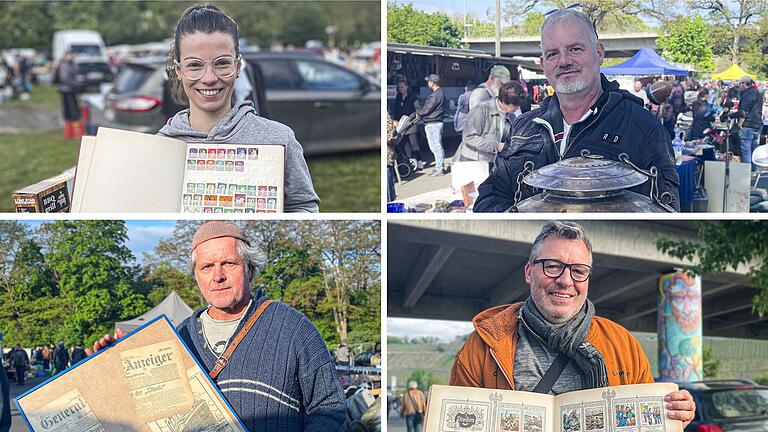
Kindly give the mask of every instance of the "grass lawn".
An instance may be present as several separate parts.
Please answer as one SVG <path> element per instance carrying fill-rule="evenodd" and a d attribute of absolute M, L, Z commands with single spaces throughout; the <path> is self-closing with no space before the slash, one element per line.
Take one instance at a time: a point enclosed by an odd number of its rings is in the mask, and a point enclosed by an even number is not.
<path fill-rule="evenodd" d="M 43 108 L 58 110 L 61 106 L 61 99 L 56 86 L 50 85 L 35 85 L 30 92 L 30 99 L 26 101 L 22 101 L 17 99 L 1 106 L 4 109 L 27 109 L 34 108 L 38 109 Z"/>
<path fill-rule="evenodd" d="M 46 132 L 29 132 L 14 134 L 0 134 L 0 153 L 6 156 L 0 160 L 0 212 L 15 212 L 12 197 L 14 191 L 58 174 L 76 164 L 79 141 L 64 139 L 59 130 Z M 378 212 L 380 208 L 380 153 L 377 151 L 311 159 L 308 162 L 316 191 L 321 199 L 321 212 Z"/>
<path fill-rule="evenodd" d="M 309 159 L 308 164 L 316 192 L 321 199 L 320 212 L 380 212 L 381 204 L 381 189 L 380 185 L 381 167 L 380 151 L 376 151 L 346 155 L 320 157 Z"/>

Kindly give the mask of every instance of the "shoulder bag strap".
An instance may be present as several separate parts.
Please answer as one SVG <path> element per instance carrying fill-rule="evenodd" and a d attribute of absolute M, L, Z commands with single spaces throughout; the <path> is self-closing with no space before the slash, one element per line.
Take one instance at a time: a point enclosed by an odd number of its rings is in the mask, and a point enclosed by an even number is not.
<path fill-rule="evenodd" d="M 547 370 L 544 375 L 533 390 L 532 392 L 548 394 L 563 371 L 569 361 L 569 357 L 562 353 L 558 353 L 556 358 Z"/>
<path fill-rule="evenodd" d="M 225 351 L 217 360 L 215 366 L 209 373 L 210 378 L 215 380 L 220 373 L 228 363 L 229 359 L 239 344 L 264 311 L 272 302 L 271 300 L 267 300 L 260 305 L 234 338 Z"/>

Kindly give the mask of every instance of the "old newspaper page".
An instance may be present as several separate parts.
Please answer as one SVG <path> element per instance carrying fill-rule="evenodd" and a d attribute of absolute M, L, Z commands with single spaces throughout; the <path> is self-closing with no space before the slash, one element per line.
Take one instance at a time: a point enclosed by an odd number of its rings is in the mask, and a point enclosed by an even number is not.
<path fill-rule="evenodd" d="M 567 393 L 555 396 L 527 392 L 446 386 L 434 386 L 430 389 L 425 431 L 430 432 L 609 432 L 682 432 L 682 422 L 667 418 L 666 409 L 663 399 L 666 394 L 677 390 L 677 385 L 672 383 L 658 383 L 608 387 Z"/>
<path fill-rule="evenodd" d="M 188 370 L 188 381 L 194 396 L 194 405 L 192 411 L 168 417 L 148 424 L 152 432 L 193 432 L 200 431 L 223 432 L 246 432 L 237 426 L 237 422 L 232 419 L 223 403 L 217 397 L 210 387 L 205 385 L 205 378 L 201 369 L 195 367 Z"/>
<path fill-rule="evenodd" d="M 200 432 L 207 431 L 246 432 L 245 428 L 207 375 L 184 345 L 168 320 L 162 316 L 122 338 L 111 346 L 16 398 L 20 412 L 33 432 Z"/>

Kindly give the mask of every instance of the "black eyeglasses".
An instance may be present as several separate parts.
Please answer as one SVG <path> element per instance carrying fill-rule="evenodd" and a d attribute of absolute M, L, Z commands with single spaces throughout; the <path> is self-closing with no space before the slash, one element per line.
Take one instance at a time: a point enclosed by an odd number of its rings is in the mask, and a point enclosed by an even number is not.
<path fill-rule="evenodd" d="M 571 277 L 575 282 L 583 282 L 589 279 L 591 272 L 591 266 L 584 264 L 567 264 L 555 259 L 540 259 L 533 261 L 533 264 L 541 264 L 543 272 L 547 277 L 554 278 L 559 278 L 567 267 L 570 271 Z"/>
<path fill-rule="evenodd" d="M 582 5 L 580 3 L 576 3 L 569 6 L 562 8 L 557 8 L 549 11 L 543 14 L 544 18 L 551 14 L 561 10 L 565 10 L 569 9 L 580 8 Z"/>

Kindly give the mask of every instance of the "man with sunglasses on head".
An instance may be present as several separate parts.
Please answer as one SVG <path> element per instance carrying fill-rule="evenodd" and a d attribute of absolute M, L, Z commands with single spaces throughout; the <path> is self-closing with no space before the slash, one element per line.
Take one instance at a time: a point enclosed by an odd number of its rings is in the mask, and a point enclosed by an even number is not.
<path fill-rule="evenodd" d="M 518 175 L 523 172 L 525 163 L 531 161 L 536 169 L 567 158 L 579 157 L 585 149 L 592 154 L 619 161 L 619 155 L 626 154 L 632 163 L 643 170 L 649 170 L 654 166 L 658 171 L 658 191 L 651 191 L 653 181 L 648 181 L 629 189 L 646 196 L 657 193 L 661 202 L 669 205 L 670 209 L 679 210 L 679 181 L 670 138 L 658 120 L 644 108 L 642 100 L 619 88 L 618 82 L 608 80 L 600 73 L 605 51 L 590 20 L 586 15 L 571 8 L 565 8 L 548 13 L 541 28 L 541 64 L 545 75 L 555 90 L 554 97 L 547 98 L 538 109 L 525 113 L 515 121 L 510 137 L 496 159 L 491 175 L 479 188 L 479 197 L 473 208 L 477 212 L 504 212 L 517 205 L 516 192 L 521 192 L 518 198 L 528 198 L 535 192 L 532 188 L 518 182 Z"/>
<path fill-rule="evenodd" d="M 595 306 L 587 299 L 589 280 L 592 269 L 592 245 L 581 226 L 572 222 L 552 221 L 546 223 L 533 243 L 529 259 L 524 269 L 526 283 L 530 286 L 530 295 L 524 302 L 494 307 L 478 314 L 473 320 L 475 329 L 457 354 L 451 373 L 450 385 L 514 390 L 554 394 L 601 387 L 654 382 L 648 360 L 637 340 L 623 327 L 607 319 L 595 316 Z M 665 397 L 668 418 L 682 420 L 684 428 L 694 418 L 695 404 L 687 390 L 671 392 Z"/>

